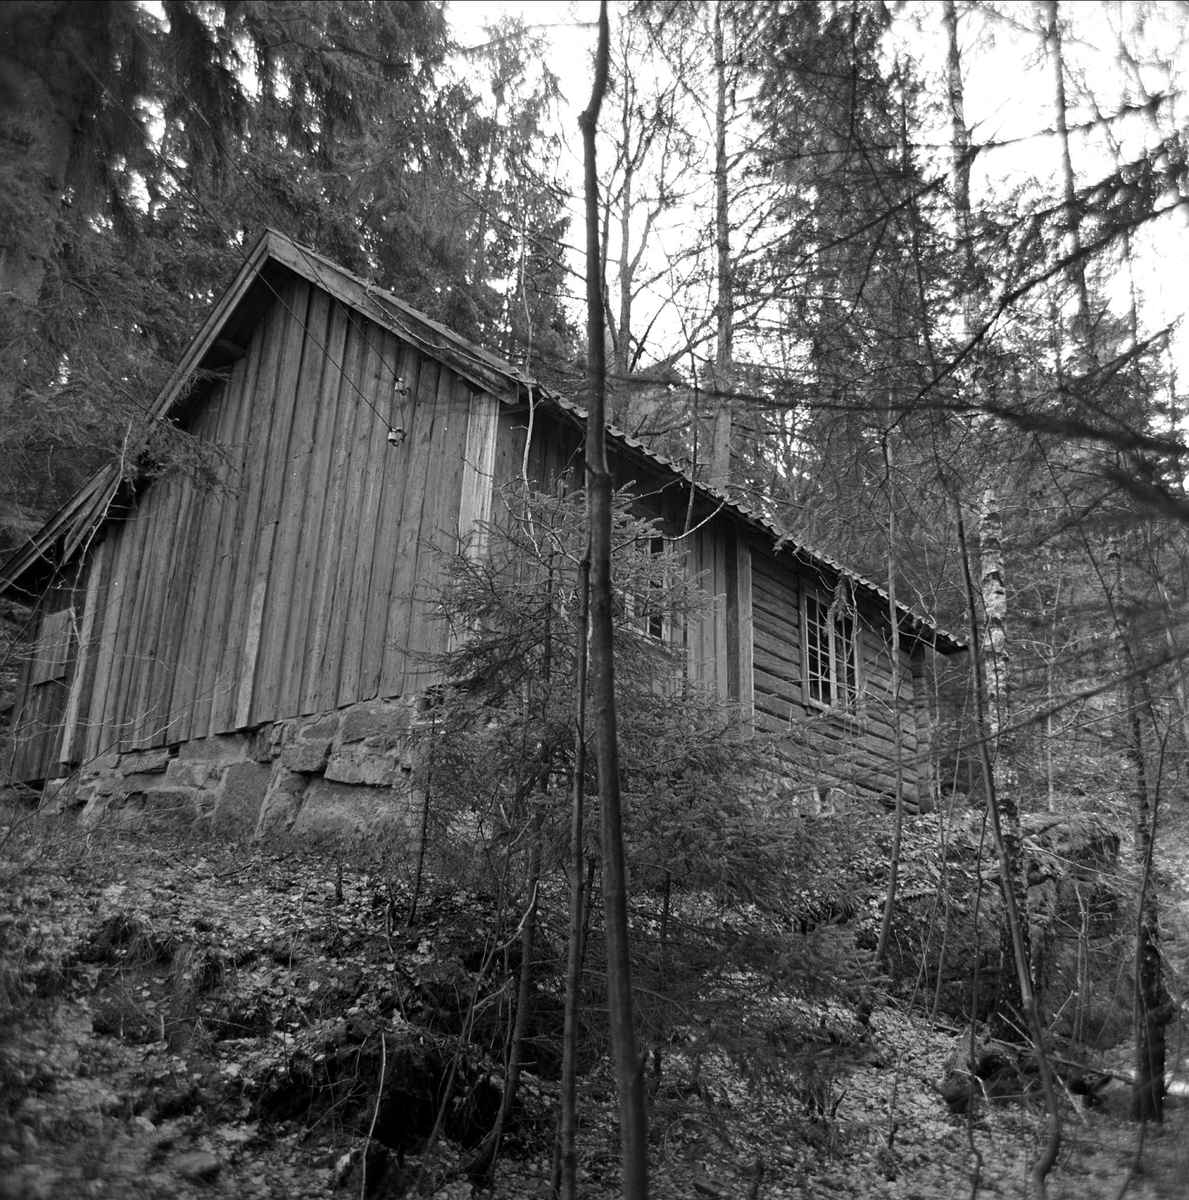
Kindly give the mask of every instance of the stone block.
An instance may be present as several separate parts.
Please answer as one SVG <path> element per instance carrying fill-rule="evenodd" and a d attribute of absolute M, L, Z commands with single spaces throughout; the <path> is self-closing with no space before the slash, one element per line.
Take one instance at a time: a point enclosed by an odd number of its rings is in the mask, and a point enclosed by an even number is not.
<path fill-rule="evenodd" d="M 65 778 L 47 780 L 43 787 L 38 808 L 41 813 L 48 815 L 63 815 L 83 806 L 89 798 L 93 789 L 80 781 L 77 776 L 73 775 Z"/>
<path fill-rule="evenodd" d="M 172 788 L 163 786 L 146 790 L 141 795 L 145 823 L 153 830 L 168 831 L 187 828 L 195 823 L 198 813 L 194 789 Z"/>
<path fill-rule="evenodd" d="M 94 794 L 98 796 L 112 796 L 123 790 L 124 781 L 115 771 L 96 776 L 91 782 Z"/>
<path fill-rule="evenodd" d="M 166 779 L 169 784 L 184 787 L 198 788 L 203 786 L 209 778 L 217 777 L 219 769 L 217 765 L 203 760 L 184 760 L 176 758 L 171 760 L 166 772 Z"/>
<path fill-rule="evenodd" d="M 234 762 L 247 758 L 247 738 L 243 735 L 217 735 L 182 743 L 179 749 L 178 759 L 191 761 L 196 760 Z"/>
<path fill-rule="evenodd" d="M 114 778 L 117 792 L 128 794 L 162 786 L 161 773 L 138 773 Z"/>
<path fill-rule="evenodd" d="M 412 707 L 407 700 L 372 703 L 349 709 L 342 717 L 338 741 L 344 745 L 375 737 L 393 738 L 408 730 L 412 721 Z"/>
<path fill-rule="evenodd" d="M 339 748 L 330 755 L 324 773 L 327 780 L 348 784 L 361 784 L 373 787 L 401 787 L 406 783 L 411 766 L 404 743 L 387 736 L 380 736 Z"/>
<path fill-rule="evenodd" d="M 401 790 L 352 786 L 315 778 L 304 793 L 300 810 L 290 830 L 295 838 L 339 842 L 364 841 L 371 843 L 395 836 L 402 837 L 407 835 L 409 816 L 408 792 Z"/>
<path fill-rule="evenodd" d="M 124 776 L 159 774 L 166 771 L 170 758 L 170 754 L 167 748 L 160 748 L 129 752 L 123 755 L 119 769 Z"/>
<path fill-rule="evenodd" d="M 290 771 L 311 773 L 321 771 L 326 764 L 331 748 L 331 739 L 327 737 L 292 743 L 282 751 L 280 760 L 283 767 Z"/>
<path fill-rule="evenodd" d="M 255 835 L 259 840 L 289 834 L 301 808 L 303 795 L 310 781 L 309 775 L 300 772 L 274 767 L 267 792 L 262 805 Z"/>
<path fill-rule="evenodd" d="M 277 723 L 261 727 L 251 738 L 250 747 L 250 756 L 259 763 L 269 763 L 280 754 L 285 740 L 286 728 L 286 723 Z"/>
<path fill-rule="evenodd" d="M 299 733 L 299 738 L 303 740 L 313 740 L 325 738 L 333 738 L 339 730 L 340 718 L 336 712 L 324 715 L 301 727 Z"/>
<path fill-rule="evenodd" d="M 88 760 L 82 769 L 82 773 L 85 778 L 91 778 L 118 769 L 120 761 L 120 756 L 117 752 L 113 751 L 95 757 Z"/>
<path fill-rule="evenodd" d="M 271 772 L 269 766 L 249 761 L 234 763 L 227 768 L 214 805 L 212 823 L 215 832 L 231 838 L 249 838 L 254 832 L 259 820 L 260 812 L 268 787 Z"/>
<path fill-rule="evenodd" d="M 138 792 L 131 795 L 111 796 L 95 795 L 89 800 L 79 818 L 83 826 L 89 829 L 116 832 L 133 832 L 143 829 L 146 823 L 144 798 L 143 793 Z"/>

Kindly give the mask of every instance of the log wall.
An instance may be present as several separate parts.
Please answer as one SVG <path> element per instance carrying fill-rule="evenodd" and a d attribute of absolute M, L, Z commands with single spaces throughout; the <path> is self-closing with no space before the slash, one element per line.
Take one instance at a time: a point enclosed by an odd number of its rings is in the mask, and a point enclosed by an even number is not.
<path fill-rule="evenodd" d="M 893 682 L 892 648 L 883 631 L 882 614 L 861 607 L 856 625 L 860 694 L 852 710 L 825 709 L 808 700 L 804 676 L 804 648 L 801 623 L 803 590 L 822 586 L 798 569 L 792 560 L 753 543 L 751 553 L 755 716 L 757 728 L 787 740 L 794 759 L 810 758 L 815 776 L 807 784 L 839 784 L 887 798 L 895 797 L 898 777 L 904 799 L 919 804 L 928 767 L 919 761 L 919 750 L 927 752 L 927 743 L 919 746 L 914 688 L 922 667 L 904 646 L 899 650 L 899 669 Z"/>

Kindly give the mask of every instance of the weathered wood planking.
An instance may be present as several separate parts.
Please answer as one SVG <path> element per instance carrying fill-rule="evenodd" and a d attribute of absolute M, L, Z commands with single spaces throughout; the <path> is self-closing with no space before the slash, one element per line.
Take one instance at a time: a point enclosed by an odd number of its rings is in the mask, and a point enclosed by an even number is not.
<path fill-rule="evenodd" d="M 408 690 L 410 678 L 415 674 L 416 664 L 411 661 L 413 652 L 410 641 L 413 600 L 416 584 L 417 559 L 425 516 L 425 503 L 434 439 L 442 436 L 442 420 L 445 414 L 439 412 L 437 401 L 443 368 L 435 360 L 425 359 L 420 370 L 413 417 L 407 442 L 409 449 L 401 527 L 395 532 L 396 546 L 381 684 L 385 694 L 399 694 Z"/>
<path fill-rule="evenodd" d="M 196 515 L 193 527 L 194 551 L 191 561 L 191 573 L 178 615 L 179 626 L 169 704 L 171 715 L 171 740 L 181 742 L 191 737 L 198 695 L 202 645 L 210 620 L 211 594 L 218 563 L 219 534 L 228 495 L 228 476 L 234 468 L 230 462 L 220 464 L 217 483 L 196 495 Z M 240 398 L 248 359 L 241 359 L 235 366 L 227 383 L 213 392 L 209 404 L 201 409 L 191 431 L 194 436 L 215 444 L 232 440 L 223 436 L 223 426 Z M 233 452 L 228 443 L 225 453 Z"/>
<path fill-rule="evenodd" d="M 144 746 L 162 746 L 176 738 L 176 716 L 172 709 L 172 687 L 179 643 L 183 635 L 182 617 L 189 591 L 193 584 L 193 561 L 197 546 L 193 524 L 196 510 L 200 510 L 202 501 L 190 479 L 180 479 L 172 490 L 176 518 L 171 536 L 170 568 L 162 586 L 149 662 L 147 666 L 142 704 L 144 725 L 138 744 Z"/>
<path fill-rule="evenodd" d="M 466 428 L 469 405 L 469 389 L 453 371 L 443 368 L 439 375 L 436 393 L 433 439 L 415 550 L 413 583 L 408 608 L 407 658 L 404 690 L 419 690 L 440 680 L 442 671 L 433 659 L 447 647 L 447 627 L 437 614 L 449 558 L 456 550 L 462 460 L 465 450 Z"/>
<path fill-rule="evenodd" d="M 459 551 L 459 522 L 471 397 L 471 386 L 454 372 L 443 372 L 438 402 L 445 405 L 448 421 L 438 442 L 441 463 L 434 472 L 435 485 L 428 519 L 424 519 L 418 561 L 418 595 L 414 600 L 414 619 L 419 625 L 410 629 L 410 637 L 418 656 L 414 686 L 417 690 L 441 681 L 441 669 L 433 660 L 447 648 L 448 626 L 441 616 L 440 601 L 450 567 L 450 560 Z"/>
<path fill-rule="evenodd" d="M 293 408 L 278 408 L 278 416 L 289 421 L 279 488 L 270 558 L 261 568 L 265 577 L 255 675 L 246 724 L 256 724 L 278 709 L 286 678 L 292 679 L 291 661 L 301 659 L 300 643 L 293 640 L 290 628 L 301 619 L 296 615 L 305 610 L 306 579 L 298 574 L 302 538 L 319 525 L 310 510 L 317 504 L 314 464 L 317 409 L 327 359 L 326 344 L 329 334 L 330 298 L 317 288 L 310 297 L 300 352 L 300 366 L 295 376 L 283 375 L 278 387 L 293 390 Z"/>
<path fill-rule="evenodd" d="M 361 525 L 366 518 L 362 510 L 370 462 L 378 440 L 387 438 L 375 414 L 362 401 L 370 362 L 378 368 L 378 355 L 372 347 L 368 323 L 355 319 L 348 337 L 348 370 L 344 379 L 348 418 L 343 427 L 345 472 L 340 483 L 344 495 L 338 543 L 329 548 L 332 557 L 337 558 L 327 637 L 323 651 L 318 710 L 333 709 L 340 703 L 347 650 L 347 632 L 352 619 Z"/>
<path fill-rule="evenodd" d="M 278 710 L 292 715 L 313 711 L 305 706 L 315 683 L 318 665 L 312 654 L 320 615 L 325 620 L 323 605 L 329 580 L 327 519 L 333 503 L 333 475 L 341 397 L 344 390 L 345 355 L 350 317 L 345 307 L 337 302 L 330 305 L 324 355 L 313 403 L 315 414 L 307 497 L 296 564 L 295 583 L 301 590 L 293 603 L 290 624 L 282 654 L 280 691 L 277 702 Z"/>
<path fill-rule="evenodd" d="M 265 481 L 257 526 L 259 534 L 252 561 L 250 600 L 246 616 L 233 727 L 241 728 L 264 720 L 254 702 L 257 689 L 277 665 L 260 659 L 260 650 L 269 608 L 269 586 L 277 571 L 274 556 L 278 532 L 289 523 L 284 505 L 287 478 L 292 472 L 289 456 L 293 443 L 298 387 L 305 350 L 314 348 L 305 325 L 309 309 L 311 288 L 307 285 L 297 288 L 289 305 L 280 367 L 271 398 L 272 424 L 264 458 Z M 280 599 L 275 586 L 272 591 L 273 613 L 279 603 L 287 603 L 289 598 Z"/>
<path fill-rule="evenodd" d="M 377 526 L 380 522 L 380 497 L 386 459 L 391 448 L 387 438 L 388 422 L 377 415 L 381 374 L 387 378 L 387 393 L 391 394 L 391 376 L 386 371 L 378 342 L 383 340 L 382 330 L 368 324 L 364 335 L 367 343 L 367 353 L 359 385 L 363 394 L 358 399 L 365 420 L 358 445 L 360 451 L 360 473 L 352 483 L 353 490 L 359 489 L 349 598 L 345 625 L 337 704 L 342 706 L 364 697 L 362 651 L 372 581 Z"/>
<path fill-rule="evenodd" d="M 368 646 L 369 655 L 379 654 L 378 694 L 396 695 L 405 690 L 408 626 L 405 591 L 411 586 L 411 570 L 408 558 L 413 546 L 403 534 L 406 522 L 420 519 L 427 466 L 426 448 L 433 431 L 437 374 L 429 360 L 409 344 L 401 343 L 398 367 L 405 391 L 397 410 L 404 435 L 394 460 L 389 486 L 390 502 L 380 534 L 384 549 L 384 590 L 372 596 L 382 637 L 378 648 L 373 639 Z"/>
<path fill-rule="evenodd" d="M 358 316 L 349 317 L 339 377 L 328 497 L 323 514 L 323 529 L 317 573 L 311 595 L 310 633 L 307 637 L 308 666 L 303 670 L 300 712 L 311 713 L 334 708 L 337 702 L 342 632 L 348 600 L 351 559 L 345 546 L 355 547 L 352 501 L 352 479 L 358 468 L 356 456 L 356 427 L 367 429 L 374 420 L 370 413 L 360 411 L 357 381 L 366 360 L 367 348 Z"/>
<path fill-rule="evenodd" d="M 47 626 L 71 608 L 71 589 L 59 586 L 44 600 L 37 618 L 34 648 L 22 667 L 18 695 L 24 698 L 18 714 L 14 714 L 13 727 L 19 731 L 13 741 L 12 773 L 14 779 L 44 780 L 58 773 L 58 755 L 70 679 L 53 678 L 41 683 L 35 683 L 37 663 L 45 652 L 43 638 L 47 636 Z"/>
<path fill-rule="evenodd" d="M 258 468 L 268 450 L 276 378 L 290 299 L 296 289 L 292 286 L 282 289 L 280 297 L 268 308 L 261 336 L 260 355 L 251 389 L 245 395 L 248 411 L 248 427 L 242 443 L 238 489 L 233 507 L 226 571 L 219 574 L 220 596 L 217 600 L 218 634 L 211 644 L 218 657 L 218 668 L 210 687 L 209 735 L 235 729 L 235 715 L 242 681 L 241 652 L 248 611 L 265 472 Z"/>
<path fill-rule="evenodd" d="M 383 357 L 384 372 L 380 382 L 381 408 L 393 428 L 404 433 L 397 444 L 387 444 L 383 458 L 373 550 L 373 580 L 366 599 L 360 662 L 360 698 L 371 698 L 382 693 L 389 625 L 393 614 L 393 578 L 397 563 L 398 533 L 406 515 L 410 428 L 413 423 L 422 356 L 411 344 L 386 335 Z"/>
<path fill-rule="evenodd" d="M 114 721 L 109 703 L 110 681 L 116 667 L 115 657 L 120 619 L 127 592 L 126 583 L 129 570 L 129 560 L 126 547 L 127 523 L 113 520 L 107 527 L 106 537 L 111 545 L 111 571 L 102 601 L 101 613 L 97 613 L 97 622 L 100 626 L 99 641 L 99 655 L 91 691 L 91 717 L 84 745 L 84 760 L 90 760 L 105 752 L 112 735 Z"/>
<path fill-rule="evenodd" d="M 142 490 L 128 516 L 126 530 L 129 571 L 125 585 L 126 593 L 121 609 L 121 621 L 115 632 L 113 653 L 116 663 L 109 686 L 106 708 L 112 717 L 109 727 L 114 747 L 122 751 L 130 748 L 133 731 L 131 727 L 132 707 L 130 703 L 140 662 L 136 636 L 144 623 L 146 605 L 140 601 L 142 581 L 147 577 L 146 560 L 150 533 L 158 512 L 156 505 L 144 506 L 146 494 Z"/>
<path fill-rule="evenodd" d="M 464 454 L 464 472 L 460 491 L 458 533 L 461 550 L 473 557 L 482 557 L 486 544 L 486 525 L 491 521 L 499 411 L 499 400 L 483 392 L 474 392 L 471 397 Z"/>
<path fill-rule="evenodd" d="M 205 737 L 210 734 L 220 686 L 227 690 L 232 685 L 224 674 L 237 546 L 242 535 L 243 505 L 247 492 L 247 472 L 252 461 L 251 432 L 254 410 L 252 401 L 262 365 L 267 332 L 274 322 L 267 313 L 249 342 L 247 359 L 238 364 L 218 427 L 218 439 L 226 449 L 227 459 L 222 475 L 223 484 L 215 496 L 207 498 L 210 515 L 205 536 L 212 541 L 209 588 L 200 614 L 192 625 L 189 636 L 193 639 L 193 659 L 188 652 L 184 660 L 193 664 L 194 686 L 189 732 L 178 731 L 189 737 Z"/>
<path fill-rule="evenodd" d="M 204 612 L 194 607 L 207 593 L 210 571 L 202 572 L 202 564 L 209 561 L 209 551 L 213 541 L 208 515 L 219 489 L 205 487 L 186 479 L 188 514 L 184 527 L 180 525 L 174 548 L 177 562 L 159 648 L 158 660 L 162 669 L 158 682 L 159 702 L 169 715 L 153 739 L 153 745 L 173 744 L 187 736 L 193 697 L 193 676 L 187 672 L 184 677 L 183 656 L 188 644 L 200 639 Z M 188 432 L 197 439 L 212 443 L 217 441 L 221 415 L 228 398 L 228 381 L 221 381 L 211 388 L 206 399 L 186 425 Z M 198 620 L 198 630 L 191 630 L 191 618 Z"/>
<path fill-rule="evenodd" d="M 98 631 L 102 626 L 102 606 L 111 554 L 107 541 L 101 541 L 92 550 L 86 566 L 86 584 L 78 642 L 75 652 L 75 665 L 70 684 L 70 691 L 63 720 L 63 740 L 58 756 L 59 763 L 68 768 L 79 764 L 85 754 L 86 726 L 90 713 L 91 694 L 97 663 Z"/>

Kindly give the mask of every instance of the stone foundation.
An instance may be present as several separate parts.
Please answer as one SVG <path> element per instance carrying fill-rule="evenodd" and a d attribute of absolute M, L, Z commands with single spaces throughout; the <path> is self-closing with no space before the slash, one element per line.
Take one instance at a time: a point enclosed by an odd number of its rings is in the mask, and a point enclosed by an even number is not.
<path fill-rule="evenodd" d="M 80 809 L 83 824 L 124 829 L 191 828 L 238 840 L 295 837 L 305 840 L 343 842 L 404 837 L 415 812 L 413 773 L 418 736 L 416 698 L 369 701 L 336 711 L 182 743 L 174 747 L 111 753 L 86 764 L 70 777 L 46 785 L 42 808 L 59 811 Z"/>

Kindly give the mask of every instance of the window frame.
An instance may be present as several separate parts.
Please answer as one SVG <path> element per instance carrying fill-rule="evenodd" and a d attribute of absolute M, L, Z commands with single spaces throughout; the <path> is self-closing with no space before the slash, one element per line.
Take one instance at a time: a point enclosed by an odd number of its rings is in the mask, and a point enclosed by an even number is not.
<path fill-rule="evenodd" d="M 654 602 L 653 592 L 667 592 L 667 586 L 677 565 L 677 556 L 671 548 L 672 539 L 662 533 L 651 532 L 638 539 L 642 551 L 654 559 L 662 559 L 661 579 L 650 579 L 645 592 L 625 590 L 622 594 L 626 627 L 649 644 L 671 647 L 677 644 L 677 633 L 681 624 L 674 620 L 671 609 L 658 609 Z"/>
<path fill-rule="evenodd" d="M 814 587 L 802 587 L 800 607 L 802 664 L 802 695 L 806 707 L 855 716 L 860 716 L 864 692 L 862 626 L 853 596 L 845 585 L 840 585 L 832 595 Z"/>

